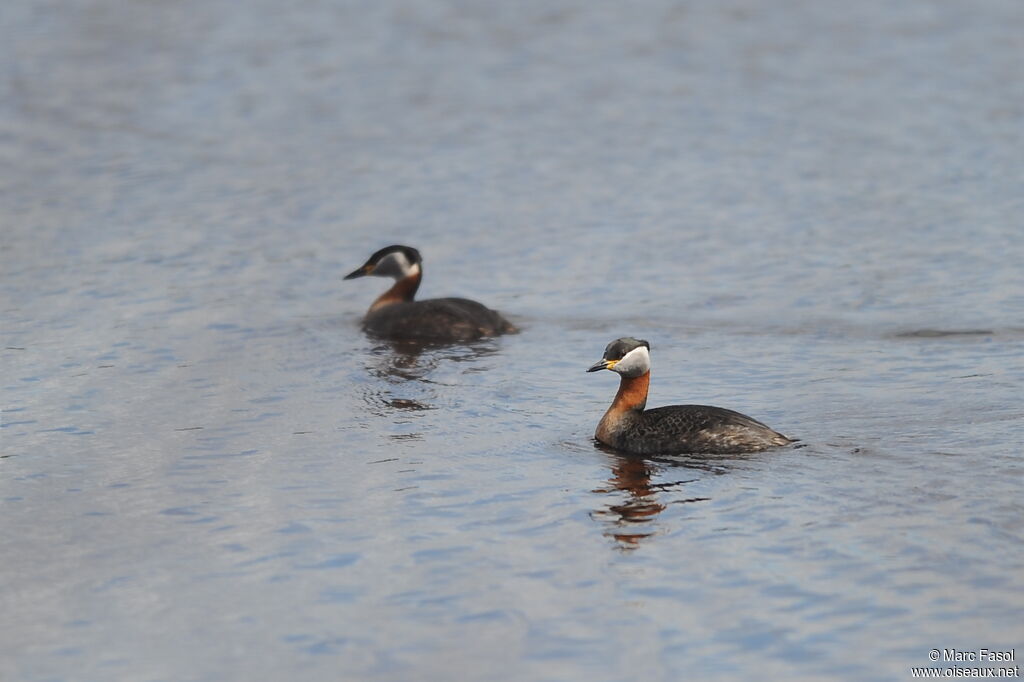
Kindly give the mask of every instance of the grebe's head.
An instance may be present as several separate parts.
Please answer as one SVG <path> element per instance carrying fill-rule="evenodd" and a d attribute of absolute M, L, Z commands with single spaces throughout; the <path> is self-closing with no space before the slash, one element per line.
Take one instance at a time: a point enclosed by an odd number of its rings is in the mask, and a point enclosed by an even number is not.
<path fill-rule="evenodd" d="M 418 250 L 407 246 L 397 245 L 392 245 L 379 250 L 372 255 L 364 265 L 343 278 L 347 280 L 369 275 L 387 277 L 391 277 L 397 280 L 420 273 L 422 259 Z"/>
<path fill-rule="evenodd" d="M 606 369 L 613 371 L 625 377 L 638 377 L 650 371 L 649 342 L 629 337 L 624 337 L 611 342 L 606 348 L 602 359 L 589 368 L 588 373 Z"/>

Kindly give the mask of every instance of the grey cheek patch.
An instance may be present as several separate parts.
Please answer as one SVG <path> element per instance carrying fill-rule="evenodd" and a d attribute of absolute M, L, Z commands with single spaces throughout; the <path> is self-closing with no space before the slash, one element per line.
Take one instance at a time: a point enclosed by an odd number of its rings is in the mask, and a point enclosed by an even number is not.
<path fill-rule="evenodd" d="M 639 376 L 650 369 L 650 365 L 649 354 L 646 348 L 641 346 L 632 350 L 623 357 L 615 367 L 614 370 L 625 376 Z"/>
<path fill-rule="evenodd" d="M 389 254 L 380 260 L 374 269 L 373 275 L 392 277 L 398 279 L 404 277 L 409 271 L 411 267 L 405 255 L 399 252 L 395 252 Z"/>

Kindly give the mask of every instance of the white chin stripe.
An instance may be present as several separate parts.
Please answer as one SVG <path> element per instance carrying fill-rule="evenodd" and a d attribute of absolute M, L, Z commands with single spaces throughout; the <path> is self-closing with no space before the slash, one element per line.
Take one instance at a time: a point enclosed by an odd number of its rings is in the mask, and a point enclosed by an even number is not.
<path fill-rule="evenodd" d="M 648 349 L 644 346 L 639 346 L 628 353 L 615 365 L 614 371 L 627 376 L 638 376 L 650 370 L 650 361 Z"/>

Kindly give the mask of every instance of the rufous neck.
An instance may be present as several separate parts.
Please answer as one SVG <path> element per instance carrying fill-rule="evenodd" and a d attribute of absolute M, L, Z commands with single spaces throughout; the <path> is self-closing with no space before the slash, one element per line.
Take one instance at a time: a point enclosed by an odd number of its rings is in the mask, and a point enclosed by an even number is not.
<path fill-rule="evenodd" d="M 370 308 L 370 311 L 392 304 L 402 302 L 413 301 L 420 284 L 422 277 L 422 273 L 417 267 L 413 273 L 399 280 L 389 289 L 376 299 Z"/>
<path fill-rule="evenodd" d="M 650 372 L 648 371 L 637 377 L 622 377 L 618 391 L 610 409 L 617 412 L 629 410 L 643 410 L 646 404 L 650 381 Z"/>

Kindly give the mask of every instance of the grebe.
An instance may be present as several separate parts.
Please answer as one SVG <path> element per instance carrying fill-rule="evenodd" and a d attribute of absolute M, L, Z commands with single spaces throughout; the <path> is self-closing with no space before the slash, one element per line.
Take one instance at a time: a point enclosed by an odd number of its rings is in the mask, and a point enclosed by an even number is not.
<path fill-rule="evenodd" d="M 752 452 L 796 442 L 750 417 L 724 408 L 696 405 L 674 405 L 645 410 L 650 380 L 649 342 L 628 337 L 611 342 L 606 348 L 602 359 L 586 371 L 612 370 L 621 376 L 620 386 L 613 402 L 600 421 L 595 434 L 597 440 L 616 449 L 635 454 L 706 453 L 725 454 Z"/>
<path fill-rule="evenodd" d="M 369 275 L 395 278 L 396 283 L 372 303 L 363 321 L 363 326 L 370 334 L 391 339 L 433 342 L 459 342 L 519 331 L 498 313 L 477 302 L 462 298 L 444 298 L 415 301 L 414 297 L 422 279 L 422 258 L 417 250 L 408 246 L 392 245 L 376 251 L 363 266 L 343 278 L 347 280 Z"/>

